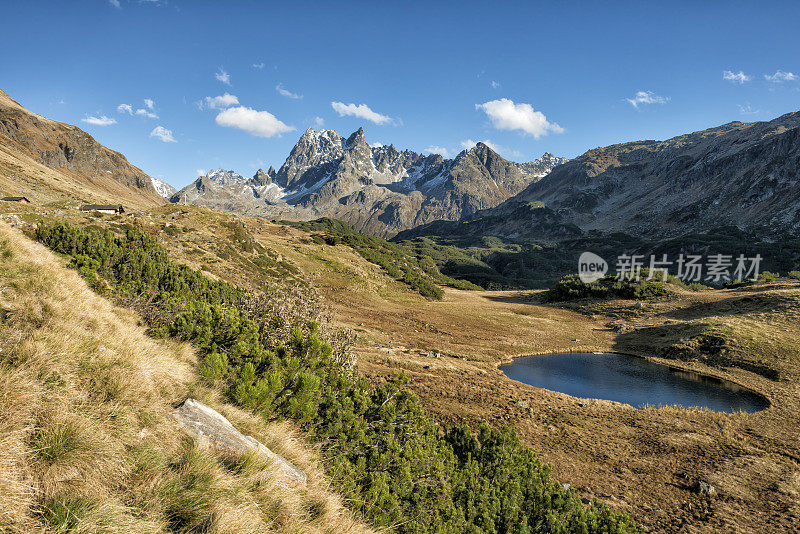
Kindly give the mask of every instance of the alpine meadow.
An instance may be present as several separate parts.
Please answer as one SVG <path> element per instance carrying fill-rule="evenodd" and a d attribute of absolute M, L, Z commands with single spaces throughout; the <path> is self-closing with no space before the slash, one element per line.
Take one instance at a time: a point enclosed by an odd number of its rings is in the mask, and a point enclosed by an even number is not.
<path fill-rule="evenodd" d="M 450 533 L 454 534 L 800 532 L 800 84 L 800 5 L 782 0 L 756 3 L 506 2 L 309 3 L 98 0 L 71 4 L 12 0 L 2 7 L 6 27 L 0 74 L 0 533 Z"/>

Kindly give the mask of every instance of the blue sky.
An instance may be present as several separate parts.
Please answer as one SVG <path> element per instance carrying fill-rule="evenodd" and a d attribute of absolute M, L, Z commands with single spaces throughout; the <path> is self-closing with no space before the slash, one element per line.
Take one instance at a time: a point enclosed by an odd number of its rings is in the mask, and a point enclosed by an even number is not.
<path fill-rule="evenodd" d="M 242 2 L 103 0 L 74 2 L 5 1 L 3 42 L 0 51 L 0 88 L 34 112 L 78 125 L 149 173 L 182 188 L 202 170 L 223 167 L 251 176 L 258 167 L 279 167 L 304 129 L 321 124 L 347 135 L 362 125 L 369 141 L 422 151 L 435 150 L 453 155 L 471 142 L 489 140 L 504 155 L 519 162 L 534 159 L 546 151 L 572 158 L 594 147 L 638 139 L 661 139 L 737 120 L 766 120 L 800 108 L 800 3 L 796 2 L 374 2 Z"/>

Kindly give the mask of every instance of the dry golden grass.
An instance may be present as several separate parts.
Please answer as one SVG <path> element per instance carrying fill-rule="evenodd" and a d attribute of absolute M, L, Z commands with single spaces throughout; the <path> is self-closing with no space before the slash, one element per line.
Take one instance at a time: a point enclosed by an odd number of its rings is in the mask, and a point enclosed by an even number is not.
<path fill-rule="evenodd" d="M 225 404 L 217 392 L 197 385 L 196 356 L 188 345 L 148 338 L 135 313 L 116 307 L 90 290 L 78 274 L 63 267 L 61 259 L 0 222 L 0 531 L 17 532 L 276 532 L 369 532 L 368 528 L 356 521 L 329 487 L 316 454 L 288 424 L 267 424 L 253 415 Z M 251 459 L 220 459 L 185 436 L 170 416 L 173 406 L 190 394 L 215 407 L 245 433 L 249 433 L 302 468 L 310 479 L 307 487 L 287 487 L 271 466 L 261 465 Z"/>

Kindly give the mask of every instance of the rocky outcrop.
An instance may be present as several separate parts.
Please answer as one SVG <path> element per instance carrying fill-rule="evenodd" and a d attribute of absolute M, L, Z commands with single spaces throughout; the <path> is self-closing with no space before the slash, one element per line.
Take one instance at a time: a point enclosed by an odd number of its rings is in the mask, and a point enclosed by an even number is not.
<path fill-rule="evenodd" d="M 203 445 L 226 457 L 237 458 L 247 454 L 256 454 L 266 462 L 274 464 L 288 482 L 306 484 L 307 478 L 304 472 L 279 455 L 273 452 L 255 439 L 240 432 L 223 416 L 208 406 L 194 399 L 189 398 L 185 401 L 174 411 L 173 415 L 183 428 Z"/>

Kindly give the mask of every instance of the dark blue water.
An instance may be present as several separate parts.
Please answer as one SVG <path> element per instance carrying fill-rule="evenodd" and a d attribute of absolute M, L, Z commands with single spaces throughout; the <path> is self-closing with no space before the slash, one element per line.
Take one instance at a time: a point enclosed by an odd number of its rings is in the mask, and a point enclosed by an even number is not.
<path fill-rule="evenodd" d="M 512 363 L 499 367 L 509 378 L 537 387 L 568 394 L 576 397 L 604 399 L 628 404 L 637 407 L 645 405 L 679 405 L 685 407 L 703 407 L 720 412 L 735 412 L 740 410 L 750 413 L 762 410 L 770 406 L 769 401 L 761 395 L 730 382 L 676 369 L 633 356 L 609 353 L 568 353 L 515 358 Z"/>

